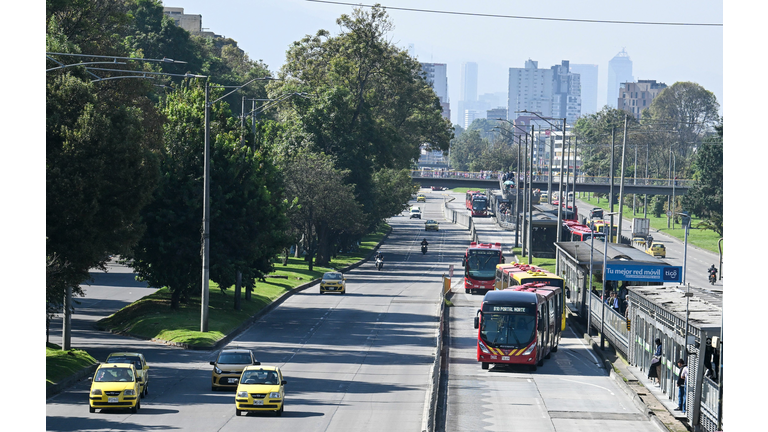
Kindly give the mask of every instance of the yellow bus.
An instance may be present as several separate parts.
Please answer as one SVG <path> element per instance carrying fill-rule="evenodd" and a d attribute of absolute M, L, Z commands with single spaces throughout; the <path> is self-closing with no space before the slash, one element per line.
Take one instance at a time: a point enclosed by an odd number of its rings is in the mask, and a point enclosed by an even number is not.
<path fill-rule="evenodd" d="M 529 283 L 535 282 L 544 283 L 548 285 L 561 288 L 560 293 L 560 304 L 562 305 L 561 330 L 565 330 L 565 294 L 566 288 L 564 284 L 564 279 L 544 269 L 530 265 L 517 263 L 497 265 L 496 278 L 494 285 L 495 290 L 501 290 Z"/>

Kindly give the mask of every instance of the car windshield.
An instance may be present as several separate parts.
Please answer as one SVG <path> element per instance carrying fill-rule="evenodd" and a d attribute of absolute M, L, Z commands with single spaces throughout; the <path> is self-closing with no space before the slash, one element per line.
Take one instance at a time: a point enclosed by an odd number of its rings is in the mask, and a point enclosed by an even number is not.
<path fill-rule="evenodd" d="M 255 371 L 244 371 L 240 381 L 243 384 L 260 384 L 275 385 L 279 384 L 277 372 L 273 371 L 253 370 Z"/>
<path fill-rule="evenodd" d="M 134 380 L 133 374 L 131 370 L 127 368 L 115 368 L 109 367 L 99 369 L 94 379 L 95 382 L 133 382 Z"/>
<path fill-rule="evenodd" d="M 138 372 L 142 367 L 141 361 L 138 357 L 120 356 L 112 356 L 107 359 L 107 363 L 133 363 Z"/>
<path fill-rule="evenodd" d="M 342 277 L 340 273 L 325 273 L 323 278 L 327 280 L 340 280 L 343 278 Z"/>
<path fill-rule="evenodd" d="M 250 364 L 252 363 L 250 355 L 247 353 L 221 353 L 218 360 L 218 363 L 223 364 Z"/>
<path fill-rule="evenodd" d="M 426 224 L 437 224 L 437 222 L 433 220 L 427 220 Z"/>

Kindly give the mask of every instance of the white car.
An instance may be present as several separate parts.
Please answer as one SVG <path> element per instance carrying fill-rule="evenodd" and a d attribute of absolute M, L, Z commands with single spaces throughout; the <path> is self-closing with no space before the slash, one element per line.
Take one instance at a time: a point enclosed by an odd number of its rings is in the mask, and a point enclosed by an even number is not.
<path fill-rule="evenodd" d="M 412 207 L 410 210 L 410 218 L 417 218 L 421 219 L 421 211 L 419 207 Z"/>

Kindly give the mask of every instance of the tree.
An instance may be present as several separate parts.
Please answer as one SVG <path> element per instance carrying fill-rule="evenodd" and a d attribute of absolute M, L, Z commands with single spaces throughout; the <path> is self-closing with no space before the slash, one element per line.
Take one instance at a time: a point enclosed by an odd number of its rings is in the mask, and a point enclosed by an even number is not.
<path fill-rule="evenodd" d="M 714 231 L 721 236 L 723 235 L 723 127 L 722 122 L 716 129 L 719 137 L 712 137 L 708 139 L 698 148 L 694 158 L 693 167 L 693 178 L 695 183 L 682 198 L 682 207 L 703 219 L 699 226 Z"/>
<path fill-rule="evenodd" d="M 575 125 L 575 130 L 579 140 L 579 155 L 582 161 L 582 171 L 591 176 L 601 175 L 605 176 L 610 175 L 611 157 L 611 142 L 618 146 L 613 152 L 614 160 L 614 175 L 620 175 L 621 148 L 625 119 L 627 119 L 627 128 L 631 129 L 638 124 L 636 119 L 622 110 L 610 108 L 606 106 L 599 112 L 579 118 Z"/>
<path fill-rule="evenodd" d="M 139 212 L 150 199 L 158 178 L 157 152 L 161 141 L 160 127 L 161 117 L 146 96 L 147 86 L 137 80 L 94 84 L 83 80 L 79 71 L 59 71 L 47 77 L 46 96 L 46 250 L 48 260 L 56 262 L 56 270 L 47 277 L 47 301 L 60 305 L 68 285 L 75 295 L 83 295 L 79 284 L 89 279 L 89 269 L 104 268 L 110 254 L 125 254 L 142 234 L 143 227 L 139 222 Z"/>
<path fill-rule="evenodd" d="M 380 221 L 373 216 L 383 214 L 376 209 L 373 174 L 382 169 L 406 169 L 418 158 L 420 145 L 427 143 L 433 148 L 447 150 L 452 133 L 450 122 L 442 117 L 439 100 L 425 78 L 419 63 L 386 39 L 392 27 L 383 8 L 374 7 L 368 12 L 356 7 L 352 15 L 343 15 L 336 21 L 342 32 L 333 38 L 325 29 L 294 43 L 288 50 L 285 64 L 278 75 L 286 81 L 271 84 L 270 94 L 275 95 L 297 90 L 311 92 L 313 99 L 294 102 L 300 108 L 295 111 L 288 107 L 281 110 L 281 117 L 289 124 L 283 144 L 285 153 L 291 155 L 299 146 L 334 157 L 336 168 L 350 172 L 344 179 L 347 184 L 354 185 L 355 197 L 365 210 L 365 224 L 372 228 Z M 290 78 L 298 78 L 303 84 L 298 84 Z"/>
<path fill-rule="evenodd" d="M 142 220 L 148 229 L 134 250 L 132 265 L 141 279 L 156 287 L 168 286 L 172 294 L 171 307 L 176 308 L 199 289 L 202 274 L 200 256 L 203 179 L 204 111 L 204 90 L 200 83 L 191 83 L 170 94 L 162 108 L 168 120 L 164 127 L 164 148 L 161 161 L 162 180 L 151 203 L 142 213 Z M 280 181 L 270 159 L 264 152 L 241 146 L 239 125 L 224 102 L 213 104 L 211 111 L 211 278 L 223 287 L 232 286 L 237 270 L 243 273 L 246 287 L 253 286 L 253 279 L 271 268 L 270 259 L 284 246 L 283 233 L 287 222 L 284 218 Z M 214 94 L 224 93 L 214 90 Z"/>
<path fill-rule="evenodd" d="M 466 171 L 472 169 L 474 163 L 482 153 L 484 149 L 488 147 L 488 142 L 482 138 L 479 130 L 468 130 L 462 133 L 460 137 L 452 141 L 451 148 L 450 162 L 451 166 L 460 171 Z"/>
<path fill-rule="evenodd" d="M 283 161 L 283 168 L 287 200 L 297 202 L 289 211 L 291 223 L 304 239 L 304 248 L 308 251 L 309 270 L 313 270 L 313 265 L 326 265 L 330 257 L 329 246 L 333 235 L 360 235 L 365 231 L 361 206 L 354 200 L 353 186 L 345 183 L 344 178 L 349 172 L 335 168 L 333 158 L 327 155 L 303 150 L 291 158 Z M 317 252 L 317 261 L 313 264 L 313 258 Z"/>
<path fill-rule="evenodd" d="M 664 128 L 677 130 L 677 143 L 674 150 L 683 158 L 687 157 L 690 150 L 701 141 L 705 132 L 720 120 L 718 112 L 719 106 L 715 95 L 698 84 L 691 82 L 677 82 L 671 86 L 664 89 L 653 99 L 649 108 L 643 114 L 644 123 L 649 120 L 656 123 L 667 123 Z"/>

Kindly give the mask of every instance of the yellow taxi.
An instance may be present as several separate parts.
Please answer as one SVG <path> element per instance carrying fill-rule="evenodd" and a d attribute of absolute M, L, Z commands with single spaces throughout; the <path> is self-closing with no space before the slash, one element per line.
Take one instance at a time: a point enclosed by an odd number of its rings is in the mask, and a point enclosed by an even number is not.
<path fill-rule="evenodd" d="M 667 257 L 666 256 L 666 249 L 663 243 L 653 242 L 650 247 L 646 250 L 647 253 L 653 256 L 659 256 L 663 258 Z"/>
<path fill-rule="evenodd" d="M 346 282 L 346 278 L 344 278 L 342 273 L 338 272 L 328 272 L 324 273 L 323 277 L 320 283 L 320 294 L 324 294 L 326 292 L 338 292 L 345 295 Z"/>
<path fill-rule="evenodd" d="M 111 363 L 109 364 L 101 364 L 97 369 L 93 377 L 89 378 L 91 385 L 89 396 L 89 412 L 93 413 L 98 409 L 108 408 L 128 409 L 133 413 L 137 413 L 140 407 L 140 386 L 136 376 L 135 366 L 131 363 Z"/>
<path fill-rule="evenodd" d="M 437 221 L 433 220 L 427 220 L 425 223 L 425 231 L 429 231 L 431 230 L 435 231 L 439 231 L 439 224 Z"/>
<path fill-rule="evenodd" d="M 209 362 L 213 366 L 211 388 L 213 392 L 222 388 L 236 388 L 243 370 L 247 367 L 253 365 L 260 365 L 260 362 L 255 359 L 251 350 L 245 349 L 225 349 L 220 352 L 216 361 Z"/>
<path fill-rule="evenodd" d="M 281 416 L 284 410 L 284 387 L 287 383 L 283 378 L 282 374 L 279 368 L 274 366 L 248 366 L 243 371 L 238 384 L 235 397 L 236 415 L 240 416 L 244 411 L 246 414 L 250 411 L 269 411 L 274 412 L 276 416 Z"/>
<path fill-rule="evenodd" d="M 132 363 L 135 368 L 137 378 L 141 388 L 140 395 L 142 399 L 148 394 L 149 374 L 149 367 L 142 353 L 128 352 L 110 353 L 106 360 L 106 364 L 117 363 Z"/>
<path fill-rule="evenodd" d="M 426 202 L 426 196 L 423 194 L 421 193 L 417 195 L 417 202 Z"/>

